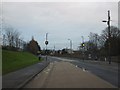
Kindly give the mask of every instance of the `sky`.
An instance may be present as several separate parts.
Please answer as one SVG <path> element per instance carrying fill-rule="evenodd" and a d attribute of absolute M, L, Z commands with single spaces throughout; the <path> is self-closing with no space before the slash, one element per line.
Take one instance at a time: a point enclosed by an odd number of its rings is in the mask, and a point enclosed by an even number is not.
<path fill-rule="evenodd" d="M 111 25 L 117 26 L 118 24 L 118 3 L 116 2 L 3 2 L 2 5 L 2 9 L 3 25 L 10 25 L 14 28 L 21 32 L 21 35 L 25 41 L 30 41 L 33 35 L 34 37 L 34 38 L 39 44 L 42 49 L 46 48 L 45 47 L 45 34 L 48 33 L 48 42 L 49 40 L 48 48 L 50 49 L 54 49 L 54 45 L 56 50 L 66 48 L 70 48 L 70 41 L 67 39 L 71 39 L 72 41 L 73 46 L 72 48 L 77 51 L 78 47 L 82 41 L 82 36 L 84 37 L 85 41 L 89 39 L 89 37 L 88 37 L 90 32 L 97 33 L 100 35 L 103 29 L 104 30 L 107 26 L 107 24 L 102 22 L 102 20 L 107 20 L 107 11 L 110 10 L 111 14 Z"/>

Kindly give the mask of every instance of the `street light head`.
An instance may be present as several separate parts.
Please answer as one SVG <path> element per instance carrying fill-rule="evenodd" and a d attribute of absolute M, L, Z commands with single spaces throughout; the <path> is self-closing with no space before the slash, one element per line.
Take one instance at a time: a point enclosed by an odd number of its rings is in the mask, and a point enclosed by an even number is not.
<path fill-rule="evenodd" d="M 108 22 L 104 20 L 103 20 L 102 22 Z"/>

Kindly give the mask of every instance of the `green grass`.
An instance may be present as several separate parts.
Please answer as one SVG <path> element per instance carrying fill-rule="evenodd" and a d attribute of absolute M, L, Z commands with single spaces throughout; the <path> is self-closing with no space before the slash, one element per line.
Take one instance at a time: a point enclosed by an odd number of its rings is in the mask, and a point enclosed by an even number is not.
<path fill-rule="evenodd" d="M 4 75 L 11 72 L 15 71 L 19 69 L 24 68 L 33 64 L 40 62 L 42 60 L 39 61 L 37 57 L 34 55 L 30 53 L 26 52 L 21 52 L 11 51 L 3 50 L 2 53 L 2 74 Z"/>

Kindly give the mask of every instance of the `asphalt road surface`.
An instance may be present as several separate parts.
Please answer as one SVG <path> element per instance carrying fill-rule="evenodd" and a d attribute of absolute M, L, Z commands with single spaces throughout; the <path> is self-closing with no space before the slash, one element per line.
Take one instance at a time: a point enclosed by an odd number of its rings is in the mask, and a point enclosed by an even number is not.
<path fill-rule="evenodd" d="M 100 65 L 93 64 L 95 63 L 87 62 L 83 62 L 76 60 L 65 59 L 56 57 L 48 57 L 48 61 L 49 59 L 51 63 L 50 64 L 45 70 L 40 73 L 32 80 L 27 84 L 26 84 L 24 88 L 115 88 L 115 85 L 112 84 L 106 80 L 100 77 L 99 74 L 101 75 L 102 71 L 104 74 L 106 70 L 107 73 L 108 73 L 107 68 L 109 71 L 108 66 L 106 69 L 106 66 L 100 68 Z M 103 77 L 105 76 L 109 77 L 108 74 L 105 75 L 101 76 Z M 115 83 L 116 78 L 114 77 L 113 80 Z M 113 73 L 112 75 L 113 77 L 115 75 Z M 93 71 L 95 72 L 97 73 L 93 73 Z M 115 70 L 114 73 L 116 73 Z M 114 69 L 116 69 L 115 67 Z M 101 73 L 99 73 L 100 71 Z"/>
<path fill-rule="evenodd" d="M 120 71 L 118 71 L 118 64 L 117 63 L 113 63 L 112 61 L 112 64 L 108 64 L 108 62 L 101 61 L 97 61 L 93 60 L 93 61 L 88 60 L 84 60 L 83 62 L 83 60 L 73 59 L 61 58 L 55 57 L 49 57 L 53 59 L 49 59 L 52 61 L 56 60 L 60 61 L 60 60 L 68 62 L 70 62 L 78 67 L 79 67 L 88 71 L 101 78 L 102 79 L 103 79 L 108 82 L 111 83 L 111 84 L 116 86 L 117 88 L 119 83 L 118 82 L 118 75 L 120 75 Z"/>

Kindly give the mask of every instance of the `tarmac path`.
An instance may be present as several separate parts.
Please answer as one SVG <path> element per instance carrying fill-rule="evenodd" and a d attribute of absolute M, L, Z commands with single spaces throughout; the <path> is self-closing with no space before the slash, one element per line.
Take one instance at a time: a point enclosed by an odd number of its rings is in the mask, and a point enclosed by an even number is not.
<path fill-rule="evenodd" d="M 77 67 L 69 62 L 61 61 L 54 61 L 50 63 L 47 68 L 40 73 L 33 79 L 27 84 L 23 87 L 26 88 L 117 88 L 108 82 L 87 71 L 78 67 Z"/>

